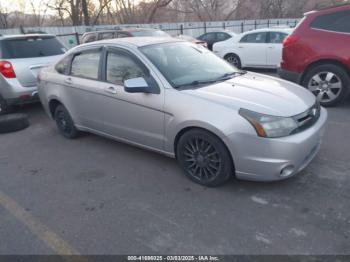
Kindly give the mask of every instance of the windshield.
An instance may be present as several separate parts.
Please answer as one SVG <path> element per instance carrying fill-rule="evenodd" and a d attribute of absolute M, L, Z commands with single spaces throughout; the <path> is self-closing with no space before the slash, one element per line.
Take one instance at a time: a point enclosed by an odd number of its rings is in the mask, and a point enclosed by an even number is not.
<path fill-rule="evenodd" d="M 144 31 L 137 31 L 131 32 L 134 37 L 165 37 L 170 37 L 170 35 L 165 32 L 161 31 L 162 30 L 158 30 L 152 31 L 153 30 L 147 31 L 148 30 Z"/>
<path fill-rule="evenodd" d="M 1 54 L 2 58 L 6 59 L 21 58 L 25 58 L 40 57 L 60 55 L 65 53 L 65 49 L 63 45 L 54 37 L 48 37 L 29 37 L 10 39 L 2 41 L 1 50 Z"/>
<path fill-rule="evenodd" d="M 178 88 L 186 86 L 191 86 L 214 82 L 221 80 L 226 80 L 227 77 L 238 72 L 238 70 L 227 63 L 205 48 L 188 42 L 178 42 L 174 43 L 169 43 L 152 45 L 140 48 L 141 50 L 146 56 L 159 70 L 174 88 Z"/>

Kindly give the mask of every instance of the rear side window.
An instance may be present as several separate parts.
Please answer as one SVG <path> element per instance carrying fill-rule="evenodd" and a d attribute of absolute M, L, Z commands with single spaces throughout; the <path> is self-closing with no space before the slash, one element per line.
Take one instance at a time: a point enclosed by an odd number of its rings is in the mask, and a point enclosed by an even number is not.
<path fill-rule="evenodd" d="M 58 73 L 63 74 L 67 74 L 68 72 L 68 68 L 70 63 L 71 57 L 72 56 L 68 56 L 64 58 L 56 64 L 55 68 Z"/>
<path fill-rule="evenodd" d="M 217 41 L 224 41 L 230 38 L 232 37 L 228 34 L 224 33 L 217 33 Z"/>
<path fill-rule="evenodd" d="M 240 41 L 242 43 L 266 43 L 267 32 L 262 32 L 260 33 L 254 33 L 245 35 Z"/>
<path fill-rule="evenodd" d="M 284 33 L 276 32 L 270 32 L 269 35 L 270 37 L 269 42 L 273 44 L 282 44 L 284 40 L 288 35 Z"/>
<path fill-rule="evenodd" d="M 312 28 L 331 31 L 345 33 L 350 33 L 350 10 L 346 10 L 348 11 L 342 11 L 330 14 L 322 15 L 316 18 L 311 24 L 311 28 Z"/>
<path fill-rule="evenodd" d="M 99 37 L 98 38 L 99 40 L 106 39 L 113 39 L 114 37 L 114 32 L 106 32 L 104 33 L 99 33 Z"/>
<path fill-rule="evenodd" d="M 35 37 L 31 38 L 27 38 L 13 39 L 7 39 L 3 40 L 1 46 L 1 50 L 2 58 L 5 59 L 25 58 L 42 57 L 58 55 L 64 54 L 66 50 L 64 46 L 54 37 Z"/>
<path fill-rule="evenodd" d="M 89 51 L 83 52 L 74 56 L 71 67 L 71 75 L 74 76 L 86 78 L 91 79 L 98 79 L 99 64 L 100 56 L 100 51 L 98 50 L 92 50 L 94 51 Z"/>

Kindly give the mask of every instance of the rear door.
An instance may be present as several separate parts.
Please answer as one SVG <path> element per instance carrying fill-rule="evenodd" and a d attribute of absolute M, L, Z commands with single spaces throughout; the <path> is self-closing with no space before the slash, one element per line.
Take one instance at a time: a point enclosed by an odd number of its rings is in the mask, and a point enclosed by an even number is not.
<path fill-rule="evenodd" d="M 268 38 L 267 43 L 268 41 L 267 56 L 267 66 L 273 67 L 277 67 L 279 66 L 282 59 L 282 55 L 283 43 L 284 39 L 289 35 L 287 33 L 279 32 L 269 32 L 268 34 Z"/>
<path fill-rule="evenodd" d="M 57 61 L 65 51 L 65 47 L 53 36 L 30 36 L 26 37 L 9 39 L 4 39 L 1 44 L 1 58 L 12 63 L 17 78 L 21 85 L 25 87 L 33 87 L 37 85 L 37 75 L 40 69 Z"/>
<path fill-rule="evenodd" d="M 267 62 L 267 50 L 268 46 L 267 41 L 267 32 L 260 32 L 256 33 L 247 34 L 242 37 L 238 44 L 238 50 L 241 61 L 243 66 L 247 67 L 251 66 L 252 67 L 262 67 L 266 66 Z"/>
<path fill-rule="evenodd" d="M 100 58 L 102 53 L 101 48 L 95 48 L 97 47 L 89 49 L 73 54 L 69 72 L 62 81 L 66 91 L 63 99 L 65 103 L 77 120 L 75 121 L 83 126 L 97 130 L 101 130 L 102 129 L 98 115 L 98 111 L 100 108 L 98 98 L 99 100 L 99 94 L 103 94 L 105 92 L 101 89 L 100 80 Z"/>

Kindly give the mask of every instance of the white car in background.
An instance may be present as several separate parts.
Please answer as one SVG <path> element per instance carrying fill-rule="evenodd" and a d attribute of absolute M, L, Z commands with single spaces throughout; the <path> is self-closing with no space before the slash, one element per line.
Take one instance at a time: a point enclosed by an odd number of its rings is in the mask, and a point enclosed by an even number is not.
<path fill-rule="evenodd" d="M 258 29 L 243 33 L 236 36 L 225 41 L 214 44 L 213 51 L 215 54 L 224 59 L 238 68 L 243 68 L 247 67 L 256 68 L 277 68 L 281 62 L 282 56 L 283 41 L 288 35 L 292 33 L 293 29 L 289 28 L 267 28 L 265 29 Z"/>

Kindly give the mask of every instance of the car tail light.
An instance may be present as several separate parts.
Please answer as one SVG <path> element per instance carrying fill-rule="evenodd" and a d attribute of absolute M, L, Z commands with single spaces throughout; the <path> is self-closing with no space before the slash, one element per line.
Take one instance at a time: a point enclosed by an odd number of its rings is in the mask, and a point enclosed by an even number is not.
<path fill-rule="evenodd" d="M 297 42 L 298 40 L 299 42 L 299 37 L 294 35 L 291 35 L 289 36 L 284 40 L 283 45 L 285 47 L 287 47 Z"/>
<path fill-rule="evenodd" d="M 7 61 L 0 61 L 0 72 L 4 77 L 9 78 L 16 78 L 16 75 L 14 71 L 13 67 L 11 63 Z"/>

